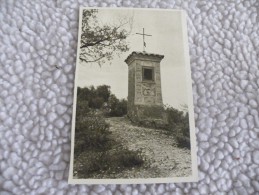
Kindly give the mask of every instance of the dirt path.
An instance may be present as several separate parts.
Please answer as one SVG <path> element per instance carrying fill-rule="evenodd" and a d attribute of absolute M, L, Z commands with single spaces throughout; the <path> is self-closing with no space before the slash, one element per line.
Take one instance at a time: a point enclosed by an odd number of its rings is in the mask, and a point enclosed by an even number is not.
<path fill-rule="evenodd" d="M 191 175 L 191 155 L 190 150 L 178 148 L 172 136 L 166 135 L 163 130 L 146 128 L 142 127 L 134 126 L 125 118 L 121 117 L 115 117 L 111 118 L 107 118 L 106 122 L 110 124 L 110 130 L 114 139 L 120 142 L 130 150 L 135 151 L 141 149 L 151 164 L 149 168 L 144 170 L 135 170 L 133 175 L 136 177 L 185 177 Z M 120 173 L 123 174 L 119 177 L 132 177 L 132 171 L 127 171 L 124 173 Z"/>

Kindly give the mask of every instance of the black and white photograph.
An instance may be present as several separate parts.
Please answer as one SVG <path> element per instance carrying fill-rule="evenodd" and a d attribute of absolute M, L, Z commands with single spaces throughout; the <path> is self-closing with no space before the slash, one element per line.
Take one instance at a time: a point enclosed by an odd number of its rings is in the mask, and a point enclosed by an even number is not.
<path fill-rule="evenodd" d="M 71 142 L 71 156 L 69 178 L 70 184 L 148 183 L 189 182 L 198 180 L 195 131 L 191 75 L 187 33 L 187 24 L 185 13 L 179 10 L 168 10 L 121 8 L 85 8 L 81 7 L 79 15 L 79 27 L 73 110 Z"/>

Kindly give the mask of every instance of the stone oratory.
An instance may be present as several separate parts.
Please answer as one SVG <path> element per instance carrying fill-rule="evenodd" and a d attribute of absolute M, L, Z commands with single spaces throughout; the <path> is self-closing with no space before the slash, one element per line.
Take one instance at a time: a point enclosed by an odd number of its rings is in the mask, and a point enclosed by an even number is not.
<path fill-rule="evenodd" d="M 128 116 L 133 122 L 141 124 L 145 124 L 151 126 L 159 127 L 164 126 L 167 122 L 167 118 L 164 110 L 162 97 L 161 80 L 160 63 L 164 57 L 163 55 L 150 53 L 145 52 L 146 42 L 145 44 L 144 38 L 145 34 L 143 29 L 143 47 L 143 52 L 138 52 L 134 51 L 129 55 L 125 61 L 128 66 Z M 151 36 L 150 34 L 146 36 Z"/>

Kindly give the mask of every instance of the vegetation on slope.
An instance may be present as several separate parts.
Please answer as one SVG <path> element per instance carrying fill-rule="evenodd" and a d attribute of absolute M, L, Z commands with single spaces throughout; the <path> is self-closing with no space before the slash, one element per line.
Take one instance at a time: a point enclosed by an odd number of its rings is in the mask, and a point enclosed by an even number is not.
<path fill-rule="evenodd" d="M 74 174 L 79 178 L 89 178 L 104 172 L 107 174 L 117 172 L 129 168 L 141 166 L 144 163 L 143 158 L 138 151 L 130 151 L 125 148 L 119 143 L 112 139 L 110 135 L 109 126 L 105 121 L 104 116 L 123 116 L 127 111 L 126 107 L 127 103 L 126 100 L 118 100 L 115 95 L 111 94 L 108 86 L 103 85 L 96 88 L 92 87 L 88 88 L 78 88 L 76 115 L 74 157 Z"/>

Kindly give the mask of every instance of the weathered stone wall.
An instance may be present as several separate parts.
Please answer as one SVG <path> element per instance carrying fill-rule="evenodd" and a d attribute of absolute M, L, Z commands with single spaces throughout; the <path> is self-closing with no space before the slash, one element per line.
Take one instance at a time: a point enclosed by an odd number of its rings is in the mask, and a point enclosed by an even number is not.
<path fill-rule="evenodd" d="M 135 79 L 136 79 L 134 84 L 135 86 L 135 92 L 136 90 L 135 97 L 135 105 L 137 104 L 141 104 L 143 102 L 142 97 L 142 89 L 141 85 L 142 75 L 142 68 L 139 61 L 136 60 L 135 62 L 136 64 L 135 73 L 136 71 Z"/>
<path fill-rule="evenodd" d="M 134 62 L 128 66 L 128 114 L 129 116 L 134 115 L 134 109 L 135 93 L 135 64 Z"/>
<path fill-rule="evenodd" d="M 168 123 L 167 117 L 163 107 L 154 105 L 134 105 L 132 115 L 129 116 L 132 121 L 138 124 L 142 124 L 146 126 L 155 127 L 164 127 L 164 125 Z"/>
<path fill-rule="evenodd" d="M 144 60 L 136 60 L 136 74 L 135 87 L 136 91 L 135 98 L 135 104 L 140 105 L 158 105 L 163 106 L 162 96 L 161 87 L 160 66 L 161 65 L 157 62 L 150 61 Z M 150 67 L 154 68 L 154 81 L 143 81 L 142 74 L 142 68 L 145 67 Z"/>

